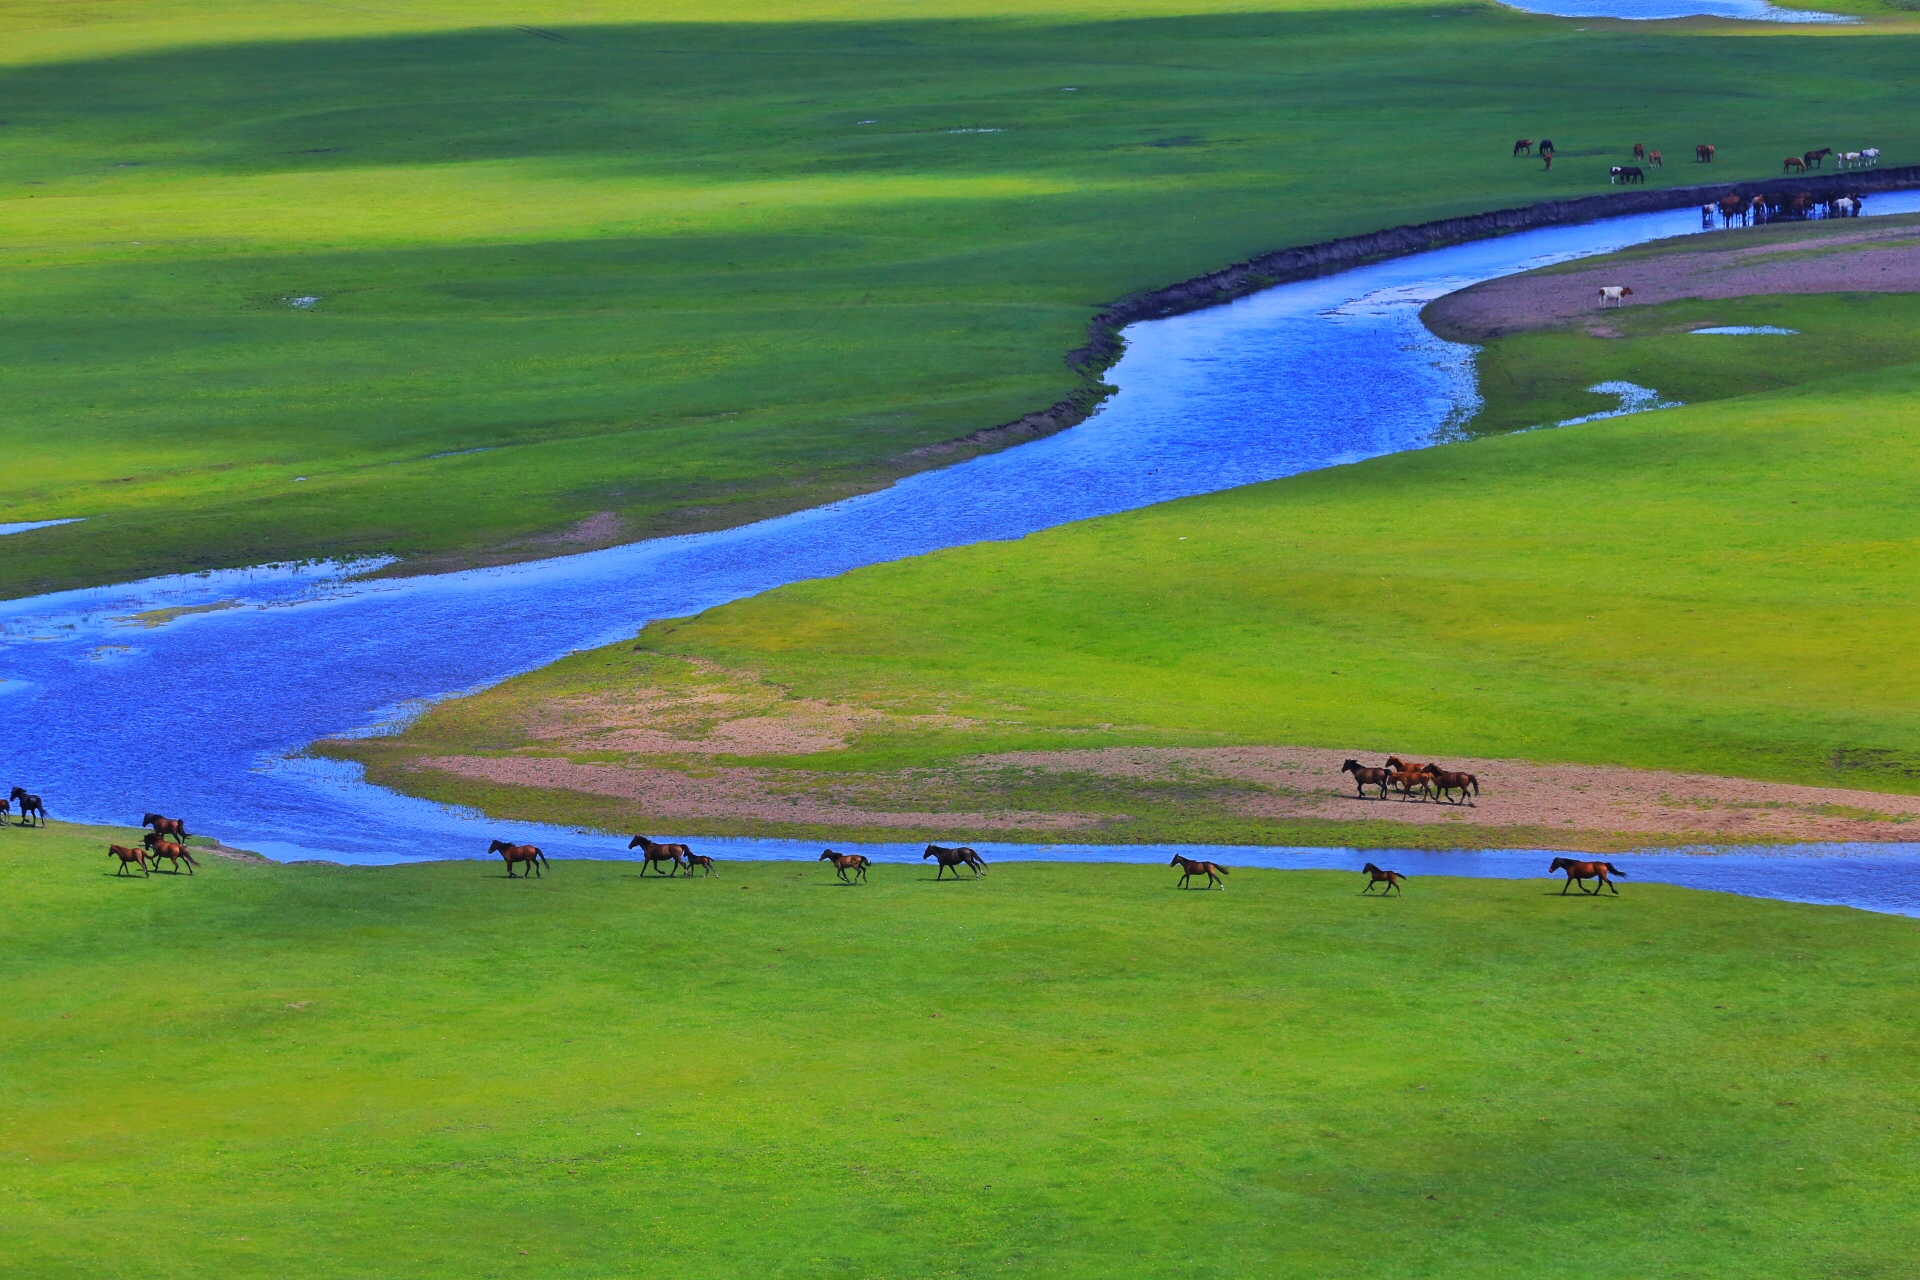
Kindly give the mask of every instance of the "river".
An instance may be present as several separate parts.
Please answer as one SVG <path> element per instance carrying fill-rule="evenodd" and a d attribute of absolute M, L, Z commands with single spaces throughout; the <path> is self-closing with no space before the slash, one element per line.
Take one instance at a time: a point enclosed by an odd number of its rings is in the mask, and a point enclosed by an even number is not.
<path fill-rule="evenodd" d="M 281 566 L 165 578 L 0 603 L 0 709 L 8 718 L 0 769 L 45 796 L 56 818 L 128 824 L 149 808 L 190 816 L 194 829 L 277 859 L 380 863 L 477 855 L 492 836 L 539 843 L 556 857 L 623 857 L 625 842 L 601 834 L 491 820 L 367 786 L 356 767 L 299 755 L 313 739 L 391 729 L 428 700 L 480 687 L 576 650 L 626 638 L 651 619 L 685 615 L 790 582 L 975 541 L 1016 538 L 1052 525 L 1429 445 L 1448 438 L 1475 405 L 1472 349 L 1436 340 L 1417 320 L 1419 303 L 1478 280 L 1699 229 L 1698 212 L 1682 209 L 1460 245 L 1275 288 L 1218 309 L 1130 326 L 1126 354 L 1109 376 L 1120 392 L 1083 425 L 1043 440 L 906 479 L 880 492 L 732 530 L 647 542 L 548 561 L 437 576 L 356 581 L 347 565 Z M 1920 888 L 1881 889 L 1881 871 L 1914 868 L 1915 846 L 1872 846 L 1713 856 L 1619 855 L 1630 876 L 1920 914 Z M 1402 870 L 1492 875 L 1536 874 L 1549 854 L 1393 854 Z M 991 856 L 1167 861 L 1166 848 L 980 846 Z M 1359 866 L 1350 851 L 1267 849 L 1216 855 L 1244 864 Z M 784 841 L 704 841 L 723 857 L 781 857 L 814 852 Z M 1874 197 L 1874 213 L 1920 211 L 1920 193 Z M 916 851 L 875 846 L 876 858 L 910 857 Z M 28 836 L 0 832 L 0 850 Z"/>

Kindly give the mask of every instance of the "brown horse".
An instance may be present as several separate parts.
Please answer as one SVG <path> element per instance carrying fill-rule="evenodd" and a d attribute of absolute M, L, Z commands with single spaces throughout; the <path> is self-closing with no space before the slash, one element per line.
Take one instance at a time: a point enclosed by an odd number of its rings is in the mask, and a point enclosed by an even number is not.
<path fill-rule="evenodd" d="M 1806 166 L 1805 160 L 1797 156 L 1786 156 L 1783 161 L 1783 173 L 1796 172 L 1804 173 Z"/>
<path fill-rule="evenodd" d="M 147 859 L 147 851 L 143 848 L 130 848 L 116 844 L 109 844 L 107 856 L 117 856 L 121 861 L 115 875 L 127 875 L 129 865 L 139 865 L 143 875 L 149 874 Z"/>
<path fill-rule="evenodd" d="M 186 865 L 190 876 L 197 864 L 185 845 L 161 839 L 153 833 L 148 833 L 143 842 L 151 856 L 153 868 L 157 869 L 158 862 L 162 857 L 171 860 L 173 874 L 177 874 L 183 861 Z"/>
<path fill-rule="evenodd" d="M 687 867 L 690 877 L 695 866 L 702 868 L 704 875 L 717 875 L 717 871 L 715 861 L 711 856 L 699 855 L 688 852 L 685 856 Z"/>
<path fill-rule="evenodd" d="M 1635 160 L 1645 160 L 1648 158 L 1645 146 L 1639 142 L 1635 142 L 1632 147 L 1632 155 Z"/>
<path fill-rule="evenodd" d="M 1512 154 L 1515 158 L 1522 155 L 1531 155 L 1533 146 L 1532 140 L 1521 138 L 1514 143 Z"/>
<path fill-rule="evenodd" d="M 1363 896 L 1369 894 L 1376 885 L 1383 883 L 1388 884 L 1388 889 L 1383 894 L 1398 892 L 1403 893 L 1401 886 L 1405 878 L 1403 874 L 1394 871 L 1382 869 L 1369 861 L 1363 868 L 1363 873 L 1369 876 L 1368 884 L 1363 889 Z"/>
<path fill-rule="evenodd" d="M 1168 865 L 1181 867 L 1183 873 L 1178 887 L 1184 889 L 1191 878 L 1204 875 L 1208 882 L 1207 887 L 1224 887 L 1223 879 L 1228 873 L 1228 869 L 1213 862 L 1190 859 L 1176 853 Z"/>
<path fill-rule="evenodd" d="M 1587 893 L 1584 887 L 1584 879 L 1595 878 L 1599 883 L 1591 894 L 1598 895 L 1601 886 L 1609 887 L 1617 897 L 1618 891 L 1610 877 L 1626 875 L 1611 863 L 1602 861 L 1579 861 L 1557 856 L 1550 865 L 1550 873 L 1563 870 L 1568 878 L 1560 896 L 1565 896 L 1567 889 L 1577 881 L 1581 882 L 1582 893 Z"/>
<path fill-rule="evenodd" d="M 1437 801 L 1445 799 L 1450 791 L 1460 792 L 1459 802 L 1466 802 L 1469 787 L 1475 797 L 1479 795 L 1479 789 L 1476 776 L 1470 773 L 1444 770 L 1430 763 L 1426 768 Z"/>
<path fill-rule="evenodd" d="M 1365 785 L 1375 785 L 1380 789 L 1380 799 L 1386 798 L 1389 769 L 1363 766 L 1356 760 L 1349 758 L 1342 764 L 1341 771 L 1351 773 L 1354 777 L 1358 798 L 1366 798 L 1364 790 Z"/>
<path fill-rule="evenodd" d="M 1656 167 L 1664 167 L 1662 153 L 1657 149 L 1650 152 L 1647 158 L 1650 164 Z"/>
<path fill-rule="evenodd" d="M 1711 163 L 1717 150 L 1713 144 L 1697 144 L 1696 149 L 1696 163 Z"/>
<path fill-rule="evenodd" d="M 677 873 L 691 855 L 691 849 L 684 844 L 670 843 L 657 843 L 642 835 L 634 835 L 629 844 L 629 850 L 637 847 L 643 849 L 644 858 L 641 875 L 644 876 L 649 868 L 660 862 L 671 862 L 673 869 L 665 875 L 671 876 Z"/>
<path fill-rule="evenodd" d="M 1552 167 L 1554 156 L 1553 151 L 1544 147 L 1540 151 L 1540 157 L 1543 161 L 1543 171 L 1550 171 Z"/>
<path fill-rule="evenodd" d="M 842 881 L 850 884 L 854 882 L 848 875 L 849 870 L 853 871 L 860 882 L 865 882 L 870 861 L 866 856 L 857 854 L 842 854 L 827 848 L 816 861 L 830 861 L 835 867 L 839 877 Z"/>
<path fill-rule="evenodd" d="M 529 867 L 528 875 L 539 875 L 542 863 L 550 867 L 550 863 L 538 847 L 530 844 L 515 845 L 496 839 L 489 844 L 488 853 L 499 852 L 505 861 L 507 869 L 507 878 L 515 878 L 514 865 L 525 862 Z"/>
<path fill-rule="evenodd" d="M 1421 770 L 1405 769 L 1392 771 L 1389 776 L 1389 785 L 1400 792 L 1404 799 L 1412 797 L 1417 792 L 1423 798 L 1431 793 L 1431 776 L 1424 765 Z"/>
<path fill-rule="evenodd" d="M 941 879 L 945 870 L 953 869 L 957 880 L 959 865 L 966 865 L 973 869 L 975 879 L 979 878 L 985 870 L 984 861 L 976 851 L 969 847 L 948 848 L 931 844 L 923 851 L 923 861 L 930 857 L 937 859 L 936 881 Z"/>
<path fill-rule="evenodd" d="M 1821 168 L 1825 158 L 1833 154 L 1832 148 L 1819 148 L 1821 149 L 1807 151 L 1802 155 L 1803 168 Z"/>
<path fill-rule="evenodd" d="M 21 786 L 12 786 L 9 799 L 18 801 L 21 815 L 20 825 L 28 825 L 37 818 L 37 825 L 44 825 L 47 819 L 47 812 L 40 796 L 26 792 Z"/>
<path fill-rule="evenodd" d="M 184 827 L 184 820 L 166 818 L 154 813 L 149 813 L 144 816 L 141 826 L 153 828 L 153 834 L 164 836 L 172 836 L 182 840 L 190 838 Z"/>

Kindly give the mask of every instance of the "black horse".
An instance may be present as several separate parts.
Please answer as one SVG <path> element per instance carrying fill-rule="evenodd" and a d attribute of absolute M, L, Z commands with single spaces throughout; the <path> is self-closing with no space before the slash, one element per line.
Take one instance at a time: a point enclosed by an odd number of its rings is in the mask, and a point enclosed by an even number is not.
<path fill-rule="evenodd" d="M 959 865 L 966 865 L 972 868 L 976 879 L 983 874 L 986 865 L 978 853 L 969 847 L 950 848 L 929 844 L 923 853 L 923 860 L 934 857 L 938 862 L 936 880 L 941 879 L 945 870 L 953 869 L 957 880 Z"/>
<path fill-rule="evenodd" d="M 19 801 L 21 818 L 20 825 L 28 825 L 37 818 L 37 825 L 44 825 L 47 819 L 47 812 L 40 796 L 28 793 L 22 787 L 15 785 L 11 790 L 9 799 Z"/>

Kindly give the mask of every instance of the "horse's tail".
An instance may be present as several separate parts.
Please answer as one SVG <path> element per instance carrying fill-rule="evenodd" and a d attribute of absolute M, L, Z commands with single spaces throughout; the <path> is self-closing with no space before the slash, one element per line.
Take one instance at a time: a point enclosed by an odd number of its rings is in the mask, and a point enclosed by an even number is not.
<path fill-rule="evenodd" d="M 1480 794 L 1480 791 L 1476 775 L 1469 774 L 1468 778 L 1473 788 L 1473 791 L 1476 797 Z"/>
<path fill-rule="evenodd" d="M 1223 877 L 1229 874 L 1229 869 L 1218 864 L 1213 864 L 1214 869 Z"/>
<path fill-rule="evenodd" d="M 1610 874 L 1624 877 L 1626 873 L 1615 866 L 1611 862 L 1603 863 Z"/>

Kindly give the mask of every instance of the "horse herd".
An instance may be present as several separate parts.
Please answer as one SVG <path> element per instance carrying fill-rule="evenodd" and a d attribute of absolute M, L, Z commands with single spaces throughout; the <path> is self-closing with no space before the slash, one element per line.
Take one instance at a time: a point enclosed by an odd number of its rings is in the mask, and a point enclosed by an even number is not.
<path fill-rule="evenodd" d="M 1822 168 L 1827 158 L 1832 157 L 1838 170 L 1854 170 L 1875 167 L 1882 156 L 1879 148 L 1866 148 L 1856 151 L 1836 151 L 1828 146 L 1795 155 L 1786 156 L 1783 161 L 1783 174 L 1806 172 Z M 1534 140 L 1520 137 L 1513 145 L 1512 157 L 1538 155 L 1547 170 L 1551 170 L 1555 153 L 1554 144 L 1550 139 Z M 1609 167 L 1609 184 L 1629 185 L 1646 182 L 1646 170 L 1639 164 L 1620 164 Z M 1642 142 L 1632 144 L 1632 158 L 1647 165 L 1665 168 L 1661 150 L 1647 148 Z M 1717 152 L 1715 144 L 1702 143 L 1695 146 L 1696 163 L 1712 163 Z"/>
<path fill-rule="evenodd" d="M 109 843 L 107 857 L 119 859 L 115 875 L 129 875 L 136 866 L 144 877 L 157 869 L 161 859 L 168 859 L 172 873 L 177 874 L 183 865 L 190 876 L 198 864 L 184 842 L 190 838 L 182 819 L 170 818 L 154 813 L 147 813 L 140 825 L 152 828 L 144 836 L 140 845 L 132 847 Z"/>
<path fill-rule="evenodd" d="M 1702 206 L 1702 228 L 1711 228 L 1716 211 L 1726 226 L 1762 224 L 1778 220 L 1810 220 L 1821 217 L 1832 218 L 1858 217 L 1863 209 L 1863 198 L 1857 193 L 1817 195 L 1802 191 L 1793 193 L 1729 193 L 1716 204 Z"/>
<path fill-rule="evenodd" d="M 1366 788 L 1373 785 L 1379 789 L 1378 799 L 1384 799 L 1392 792 L 1397 792 L 1402 799 L 1431 798 L 1438 802 L 1457 793 L 1454 803 L 1472 804 L 1468 792 L 1477 797 L 1480 792 L 1477 776 L 1469 772 L 1451 771 L 1433 763 L 1414 764 L 1391 755 L 1381 767 L 1364 766 L 1351 757 L 1342 764 L 1341 772 L 1352 774 L 1359 798 L 1367 799 Z"/>

